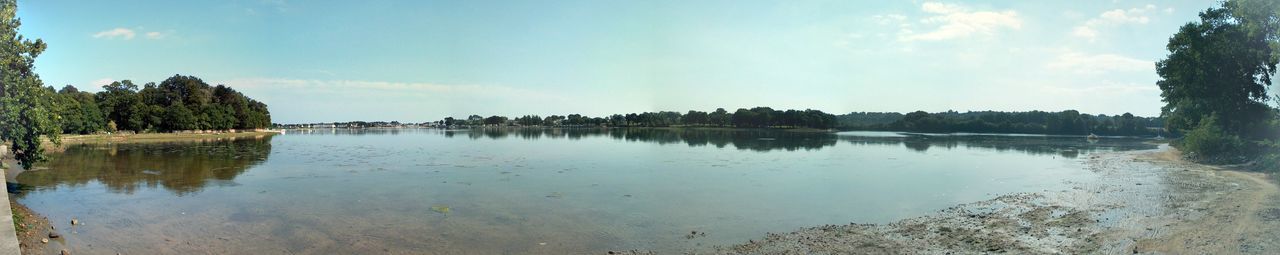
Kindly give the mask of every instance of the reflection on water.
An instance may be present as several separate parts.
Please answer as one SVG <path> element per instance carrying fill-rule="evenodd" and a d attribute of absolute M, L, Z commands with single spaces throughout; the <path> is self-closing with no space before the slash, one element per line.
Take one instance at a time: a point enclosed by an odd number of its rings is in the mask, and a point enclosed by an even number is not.
<path fill-rule="evenodd" d="M 720 148 L 731 146 L 736 149 L 758 151 L 783 150 L 789 151 L 802 150 L 815 150 L 845 142 L 856 145 L 900 145 L 915 151 L 924 152 L 932 148 L 952 149 L 958 148 L 1021 152 L 1036 155 L 1054 155 L 1071 158 L 1078 156 L 1082 152 L 1154 149 L 1155 145 L 1143 143 L 1146 139 L 1117 137 L 1095 140 L 1074 136 L 999 135 L 986 134 L 952 135 L 919 134 L 884 132 L 846 132 L 838 133 L 816 132 L 794 132 L 770 130 L 706 129 L 624 128 L 479 128 L 445 131 L 430 129 L 323 129 L 290 131 L 291 134 L 356 135 L 394 135 L 402 133 L 442 133 L 446 137 L 464 137 L 472 139 L 564 139 L 575 140 L 587 137 L 605 137 L 632 142 L 645 142 L 661 144 L 685 144 L 692 147 L 709 146 Z"/>
<path fill-rule="evenodd" d="M 197 143 L 73 147 L 55 157 L 46 170 L 23 173 L 15 179 L 26 188 L 18 200 L 50 218 L 61 229 L 70 217 L 85 221 L 64 238 L 67 246 L 82 254 L 138 253 L 327 254 L 408 253 L 550 254 L 591 253 L 609 250 L 640 249 L 674 253 L 743 242 L 770 233 L 807 226 L 855 222 L 882 223 L 1009 193 L 1065 188 L 1064 182 L 1094 178 L 1073 157 L 1103 151 L 1152 148 L 1139 140 L 1107 139 L 1091 143 L 1082 138 L 1057 137 L 943 136 L 736 130 L 640 129 L 481 129 L 444 131 L 424 129 L 290 130 L 289 134 L 266 139 Z M 690 230 L 709 234 L 687 239 Z"/>
<path fill-rule="evenodd" d="M 28 188 L 41 189 L 55 189 L 60 185 L 80 186 L 93 181 L 101 183 L 111 192 L 131 193 L 143 186 L 151 188 L 160 187 L 180 195 L 200 191 L 205 185 L 234 185 L 233 179 L 250 168 L 267 160 L 271 149 L 270 137 L 255 139 L 244 139 L 181 143 L 86 145 L 71 145 L 63 152 L 54 154 L 47 166 L 49 170 L 25 172 L 17 176 L 17 181 Z"/>

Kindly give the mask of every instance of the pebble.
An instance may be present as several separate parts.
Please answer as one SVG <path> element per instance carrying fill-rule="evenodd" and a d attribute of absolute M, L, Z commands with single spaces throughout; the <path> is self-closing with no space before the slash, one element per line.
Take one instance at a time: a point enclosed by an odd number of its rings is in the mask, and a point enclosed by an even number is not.
<path fill-rule="evenodd" d="M 60 254 L 65 255 L 69 255 L 71 254 L 68 250 L 64 249 L 62 249 L 60 253 Z"/>
<path fill-rule="evenodd" d="M 50 241 L 46 238 L 42 238 L 41 241 L 43 243 L 47 243 Z"/>
<path fill-rule="evenodd" d="M 80 222 L 76 219 L 72 219 L 71 222 L 72 225 L 78 225 L 79 223 Z"/>
<path fill-rule="evenodd" d="M 58 233 L 54 232 L 50 232 L 48 235 L 49 238 L 58 238 L 61 236 Z"/>

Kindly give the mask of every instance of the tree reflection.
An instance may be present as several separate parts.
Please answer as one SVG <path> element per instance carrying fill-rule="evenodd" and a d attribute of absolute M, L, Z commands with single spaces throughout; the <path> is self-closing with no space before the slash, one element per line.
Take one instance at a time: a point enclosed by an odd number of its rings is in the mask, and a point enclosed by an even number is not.
<path fill-rule="evenodd" d="M 61 185 L 81 186 L 97 180 L 112 193 L 132 193 L 142 187 L 152 188 L 161 187 L 180 196 L 197 192 L 207 185 L 234 185 L 233 179 L 248 169 L 265 161 L 271 150 L 270 137 L 259 138 L 176 143 L 95 145 L 73 145 L 60 153 L 54 154 L 43 170 L 24 172 L 15 178 L 25 188 L 40 190 L 45 189 L 55 189 Z"/>
<path fill-rule="evenodd" d="M 902 146 L 910 150 L 923 153 L 933 149 L 952 149 L 957 147 L 1018 152 L 1034 155 L 1057 156 L 1076 158 L 1081 152 L 1150 149 L 1156 147 L 1136 138 L 1110 138 L 1092 142 L 1082 137 L 1058 136 L 1031 136 L 1021 135 L 1013 136 L 991 135 L 929 135 L 919 134 L 897 135 L 885 137 L 846 135 L 822 132 L 797 132 L 755 129 L 704 129 L 650 128 L 480 128 L 474 129 L 441 131 L 446 137 L 465 137 L 471 139 L 492 139 L 496 140 L 514 138 L 529 140 L 544 139 L 580 139 L 586 137 L 604 137 L 631 142 L 642 142 L 662 144 L 684 144 L 692 147 L 711 146 L 718 148 L 732 147 L 741 150 L 762 151 L 783 150 L 787 151 L 804 150 L 816 150 L 835 145 L 841 141 L 856 145 L 871 145 Z"/>

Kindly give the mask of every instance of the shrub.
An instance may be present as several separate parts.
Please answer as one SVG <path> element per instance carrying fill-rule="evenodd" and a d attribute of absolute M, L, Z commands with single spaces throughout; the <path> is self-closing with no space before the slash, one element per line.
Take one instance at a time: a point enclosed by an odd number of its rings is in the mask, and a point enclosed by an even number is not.
<path fill-rule="evenodd" d="M 1217 125 L 1216 117 L 1212 116 L 1201 120 L 1197 127 L 1187 132 L 1179 143 L 1180 147 L 1188 158 L 1194 161 L 1210 163 L 1240 163 L 1249 158 L 1243 153 L 1248 151 L 1248 143 L 1236 135 L 1225 133 L 1223 129 Z"/>

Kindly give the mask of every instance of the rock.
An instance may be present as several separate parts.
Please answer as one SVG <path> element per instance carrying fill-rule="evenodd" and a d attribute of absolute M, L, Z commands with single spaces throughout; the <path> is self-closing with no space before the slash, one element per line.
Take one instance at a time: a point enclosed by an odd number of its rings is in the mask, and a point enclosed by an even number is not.
<path fill-rule="evenodd" d="M 43 243 L 47 243 L 50 241 L 46 238 L 42 238 L 41 241 Z"/>
<path fill-rule="evenodd" d="M 79 221 L 78 220 L 73 218 L 71 221 L 71 224 L 74 225 L 78 225 L 79 223 Z"/>
<path fill-rule="evenodd" d="M 68 250 L 64 249 L 62 249 L 60 253 L 62 255 L 69 255 L 71 254 Z"/>
<path fill-rule="evenodd" d="M 49 232 L 48 237 L 51 238 L 59 238 L 60 236 L 61 235 L 55 232 Z"/>

